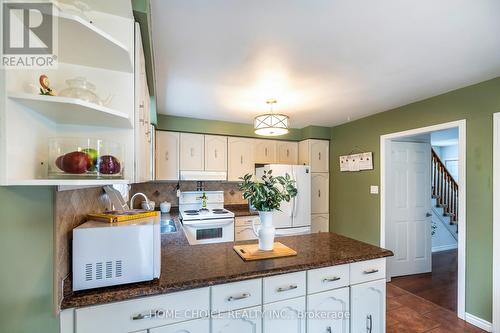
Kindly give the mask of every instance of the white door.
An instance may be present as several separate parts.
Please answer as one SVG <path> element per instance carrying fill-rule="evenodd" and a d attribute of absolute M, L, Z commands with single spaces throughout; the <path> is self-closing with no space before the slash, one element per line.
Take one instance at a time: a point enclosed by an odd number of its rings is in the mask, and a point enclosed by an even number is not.
<path fill-rule="evenodd" d="M 204 143 L 205 147 L 205 171 L 227 171 L 227 137 L 221 136 L 205 135 L 205 139 Z"/>
<path fill-rule="evenodd" d="M 311 217 L 311 232 L 313 233 L 324 232 L 328 232 L 329 230 L 329 215 L 327 214 L 312 214 Z"/>
<path fill-rule="evenodd" d="M 272 140 L 264 140 L 266 139 L 258 140 L 253 141 L 255 142 L 254 149 L 254 157 L 255 163 L 264 164 L 276 163 L 276 141 Z"/>
<path fill-rule="evenodd" d="M 323 214 L 329 212 L 329 173 L 313 173 L 311 177 L 311 188 L 312 196 L 311 213 L 316 214 Z"/>
<path fill-rule="evenodd" d="M 209 318 L 199 318 L 201 319 L 192 320 L 175 324 L 165 326 L 151 329 L 150 328 L 149 333 L 205 333 L 209 332 Z"/>
<path fill-rule="evenodd" d="M 263 333 L 269 333 L 285 332 L 288 333 L 305 333 L 306 327 L 306 322 L 304 314 L 305 314 L 306 304 L 305 296 L 301 297 L 268 304 L 264 304 L 263 309 L 264 316 L 263 323 Z M 275 315 L 279 313 L 279 316 Z"/>
<path fill-rule="evenodd" d="M 281 141 L 277 143 L 277 153 L 278 157 L 277 159 L 277 163 L 284 164 L 298 164 L 298 143 L 296 142 L 291 142 Z"/>
<path fill-rule="evenodd" d="M 200 134 L 180 133 L 180 170 L 185 171 L 204 171 L 204 136 Z"/>
<path fill-rule="evenodd" d="M 388 166 L 388 178 L 389 182 L 387 195 L 388 201 L 387 213 L 388 221 L 386 228 L 386 247 L 394 252 L 394 257 L 389 258 L 389 276 L 398 276 L 430 272 L 432 268 L 431 261 L 431 239 L 431 182 L 430 178 L 431 152 L 430 144 L 426 143 L 398 142 L 391 142 L 391 154 Z"/>
<path fill-rule="evenodd" d="M 212 333 L 262 333 L 261 307 L 257 305 L 257 307 L 243 309 L 238 311 L 228 312 L 215 316 L 212 320 Z"/>
<path fill-rule="evenodd" d="M 303 166 L 295 165 L 291 166 L 292 170 L 292 176 L 295 181 L 295 184 L 297 188 L 297 196 L 292 199 L 292 227 L 311 226 L 311 174 L 309 166 Z"/>
<path fill-rule="evenodd" d="M 163 131 L 156 131 L 156 180 L 179 180 L 179 133 Z"/>
<path fill-rule="evenodd" d="M 323 292 L 307 296 L 307 307 L 309 313 L 328 314 L 326 313 L 335 314 L 335 316 L 312 317 L 308 319 L 307 324 L 308 332 L 329 333 L 350 333 L 349 326 L 350 296 L 349 287 Z"/>
<path fill-rule="evenodd" d="M 253 139 L 240 138 L 234 137 L 228 137 L 228 181 L 240 181 L 239 177 L 241 177 L 247 174 L 254 174 L 255 170 L 253 145 L 254 141 Z"/>
<path fill-rule="evenodd" d="M 326 173 L 329 172 L 329 141 L 321 140 L 310 140 L 310 164 L 312 172 L 322 172 Z"/>
<path fill-rule="evenodd" d="M 350 315 L 351 323 L 351 332 L 385 333 L 386 301 L 386 284 L 385 279 L 356 285 L 351 287 L 351 310 Z"/>

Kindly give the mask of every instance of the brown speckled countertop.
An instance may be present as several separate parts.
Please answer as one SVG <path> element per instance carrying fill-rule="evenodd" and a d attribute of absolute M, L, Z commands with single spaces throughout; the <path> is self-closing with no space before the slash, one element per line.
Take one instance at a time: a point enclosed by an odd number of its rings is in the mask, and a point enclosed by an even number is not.
<path fill-rule="evenodd" d="M 241 205 L 225 205 L 224 208 L 234 213 L 236 218 L 237 217 L 257 215 L 258 215 L 258 212 L 250 209 L 248 205 L 239 204 Z"/>
<path fill-rule="evenodd" d="M 71 282 L 69 278 L 65 281 L 65 295 L 61 305 L 62 309 L 87 306 L 167 293 L 219 284 L 304 270 L 391 256 L 393 252 L 333 233 L 320 233 L 307 235 L 282 237 L 276 239 L 297 251 L 298 256 L 274 259 L 244 262 L 232 248 L 235 243 L 224 243 L 190 246 L 187 241 L 182 231 L 177 216 L 171 215 L 176 221 L 178 228 L 176 233 L 162 235 L 162 257 L 161 278 L 153 281 L 75 292 L 71 292 Z"/>

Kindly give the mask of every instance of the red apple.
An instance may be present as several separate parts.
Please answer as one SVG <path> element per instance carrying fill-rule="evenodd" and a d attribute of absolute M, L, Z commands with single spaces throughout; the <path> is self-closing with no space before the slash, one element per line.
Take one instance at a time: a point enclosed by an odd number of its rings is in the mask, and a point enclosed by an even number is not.
<path fill-rule="evenodd" d="M 63 165 L 62 160 L 63 162 L 64 155 L 62 155 L 58 157 L 55 162 L 56 166 L 61 170 L 64 171 L 63 169 Z"/>
<path fill-rule="evenodd" d="M 91 168 L 92 164 L 92 160 L 90 159 L 89 155 L 83 152 L 75 151 L 67 154 L 63 156 L 62 161 L 62 170 L 68 173 L 75 174 L 84 174 L 87 170 Z"/>
<path fill-rule="evenodd" d="M 121 166 L 119 160 L 113 156 L 109 155 L 103 155 L 105 156 L 100 156 L 97 160 L 97 168 L 99 173 L 104 174 L 110 174 L 108 175 L 120 173 L 119 172 L 121 171 Z"/>

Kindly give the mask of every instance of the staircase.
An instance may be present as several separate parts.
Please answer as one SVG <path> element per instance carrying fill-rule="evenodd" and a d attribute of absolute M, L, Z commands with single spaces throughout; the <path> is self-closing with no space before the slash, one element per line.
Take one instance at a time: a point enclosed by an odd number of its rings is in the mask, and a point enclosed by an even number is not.
<path fill-rule="evenodd" d="M 432 197 L 435 201 L 436 208 L 442 208 L 438 210 L 449 220 L 449 224 L 456 226 L 458 222 L 458 198 L 459 190 L 458 183 L 453 178 L 435 151 L 432 148 Z M 456 231 L 458 234 L 458 228 L 454 228 Z"/>

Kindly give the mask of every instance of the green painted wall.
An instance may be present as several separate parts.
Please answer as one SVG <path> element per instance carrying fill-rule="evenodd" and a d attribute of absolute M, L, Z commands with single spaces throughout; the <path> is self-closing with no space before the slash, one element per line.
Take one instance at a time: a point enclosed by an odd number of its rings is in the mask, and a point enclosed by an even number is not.
<path fill-rule="evenodd" d="M 0 187 L 0 210 L 1 214 L 0 251 L 0 261 L 2 265 L 0 276 L 0 332 L 17 333 L 54 333 L 59 332 L 59 325 L 58 320 L 52 313 L 53 299 L 53 187 Z"/>
<path fill-rule="evenodd" d="M 467 182 L 467 224 L 466 311 L 488 321 L 492 320 L 492 156 L 492 143 L 493 113 L 500 112 L 500 77 L 483 83 L 457 90 L 425 100 L 332 128 L 331 155 L 331 172 L 333 181 L 331 185 L 331 228 L 336 232 L 374 244 L 379 244 L 380 226 L 380 196 L 369 194 L 369 185 L 380 185 L 380 135 L 462 119 L 467 120 L 467 156 L 466 160 Z M 374 170 L 355 173 L 341 173 L 339 169 L 338 157 L 349 152 L 356 146 L 374 153 Z"/>
<path fill-rule="evenodd" d="M 196 133 L 225 135 L 245 137 L 270 138 L 255 135 L 253 125 L 240 123 L 212 120 L 199 119 L 158 114 L 158 120 L 157 129 L 162 130 Z M 279 140 L 285 140 L 298 141 L 311 138 L 320 139 L 330 139 L 331 132 L 330 128 L 317 126 L 309 126 L 302 129 L 290 129 L 289 133 L 285 135 L 272 138 Z"/>

